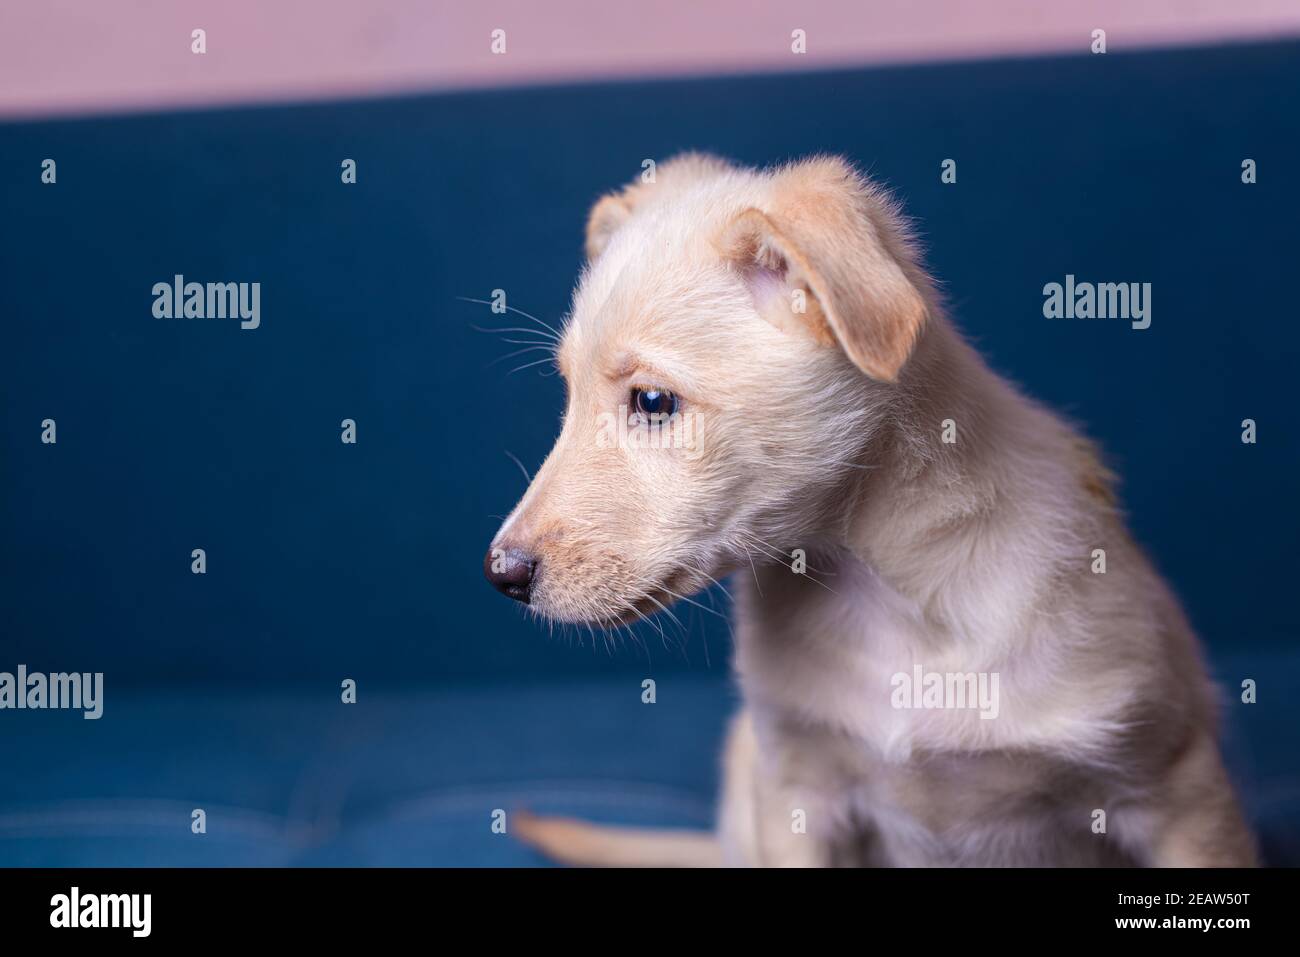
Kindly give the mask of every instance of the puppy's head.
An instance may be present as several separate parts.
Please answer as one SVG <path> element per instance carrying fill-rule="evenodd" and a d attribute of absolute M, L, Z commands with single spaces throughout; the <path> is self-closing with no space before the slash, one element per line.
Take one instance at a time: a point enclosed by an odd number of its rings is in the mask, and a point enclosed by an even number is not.
<path fill-rule="evenodd" d="M 818 157 L 766 173 L 736 168 L 712 157 L 691 154 L 660 165 L 653 178 L 601 199 L 589 214 L 586 266 L 556 356 L 569 392 L 561 432 L 551 453 L 493 541 L 484 565 L 497 588 L 555 620 L 610 625 L 652 613 L 743 563 L 779 560 L 830 528 L 847 479 L 861 472 L 928 313 L 928 287 L 912 258 L 902 226 L 890 205 L 843 160 Z"/>

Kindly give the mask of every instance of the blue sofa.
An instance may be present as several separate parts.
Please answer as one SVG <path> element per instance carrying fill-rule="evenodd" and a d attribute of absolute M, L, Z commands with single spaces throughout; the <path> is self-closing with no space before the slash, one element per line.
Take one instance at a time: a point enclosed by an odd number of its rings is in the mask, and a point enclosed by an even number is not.
<path fill-rule="evenodd" d="M 1293 305 L 1296 125 L 1292 122 L 1300 45 L 1267 45 L 758 77 L 612 84 L 0 125 L 0 251 L 5 339 L 0 356 L 0 670 L 103 672 L 104 716 L 93 721 L 71 711 L 0 711 L 0 865 L 533 865 L 539 858 L 491 829 L 493 811 L 525 807 L 620 822 L 707 827 L 712 819 L 720 735 L 734 703 L 726 625 L 686 607 L 681 648 L 648 631 L 612 650 L 582 632 L 548 633 L 481 580 L 482 551 L 525 485 L 509 453 L 534 466 L 550 446 L 562 404 L 556 378 L 489 363 L 511 347 L 472 329 L 494 319 L 475 299 L 504 288 L 511 304 L 553 321 L 565 312 L 589 205 L 654 159 L 693 147 L 760 164 L 821 150 L 848 154 L 897 191 L 916 220 L 957 319 L 998 369 L 1082 424 L 1116 465 L 1135 534 L 1182 595 L 1225 690 L 1225 752 L 1270 864 L 1300 863 L 1300 663 L 1292 601 L 1298 448 L 1290 418 L 1297 333 Z M 1044 320 L 1042 286 L 1067 275 L 1153 283 L 1153 326 Z M 196 281 L 260 281 L 262 324 L 153 318 L 151 287 L 179 274 Z M 1258 421 L 1257 444 L 1238 440 L 1243 418 Z M 42 159 L 57 159 L 57 184 L 40 183 Z M 957 159 L 957 184 L 939 182 L 943 159 Z M 1259 182 L 1241 183 L 1242 159 L 1256 159 Z M 339 442 L 343 418 L 357 422 L 357 444 Z M 1257 704 L 1238 700 L 1244 679 L 1258 682 Z M 340 163 L 356 160 L 357 183 L 341 184 Z M 657 703 L 641 703 L 643 679 L 657 681 Z M 57 421 L 57 443 L 40 442 L 43 420 Z M 206 811 L 207 833 L 191 833 L 193 809 Z M 341 703 L 344 680 L 356 681 L 356 704 Z M 190 572 L 197 548 L 206 551 L 206 574 Z"/>

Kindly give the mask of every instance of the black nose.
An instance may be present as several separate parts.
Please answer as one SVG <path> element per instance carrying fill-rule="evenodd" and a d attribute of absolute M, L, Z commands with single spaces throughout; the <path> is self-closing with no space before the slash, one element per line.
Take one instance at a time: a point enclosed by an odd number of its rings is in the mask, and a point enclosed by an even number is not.
<path fill-rule="evenodd" d="M 535 560 L 520 548 L 491 548 L 485 557 L 484 566 L 485 576 L 492 585 L 505 595 L 526 604 L 530 602 L 532 584 L 536 566 Z"/>

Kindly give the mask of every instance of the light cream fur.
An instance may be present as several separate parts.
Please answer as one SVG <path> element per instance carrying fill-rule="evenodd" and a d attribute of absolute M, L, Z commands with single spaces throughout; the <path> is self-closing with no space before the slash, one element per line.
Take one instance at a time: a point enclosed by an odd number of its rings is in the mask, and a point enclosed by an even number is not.
<path fill-rule="evenodd" d="M 716 853 L 697 841 L 527 817 L 513 830 L 561 859 L 590 864 L 651 863 L 781 865 L 1244 865 L 1254 862 L 1254 846 L 1224 772 L 1216 742 L 1215 693 L 1178 602 L 1129 536 L 1095 452 L 1069 425 L 995 375 L 949 323 L 894 204 L 840 159 L 822 156 L 766 172 L 741 168 L 692 154 L 659 166 L 657 178 L 597 202 L 588 227 L 588 257 L 556 358 L 570 390 L 556 446 L 492 544 L 525 549 L 538 559 L 531 609 L 552 620 L 609 626 L 634 621 L 735 572 L 736 669 L 745 701 L 728 746 Z M 596 440 L 601 413 L 617 413 L 634 386 L 670 389 L 704 425 L 700 450 L 611 447 Z M 974 709 L 916 710 L 892 707 L 891 677 L 918 664 L 930 671 L 1000 675 L 999 716 L 987 721 Z M 795 548 L 807 553 L 808 574 L 790 570 Z M 1106 574 L 1091 571 L 1094 548 L 1106 549 Z M 956 443 L 941 442 L 945 419 L 956 424 Z M 1093 832 L 1096 810 L 1106 814 L 1106 834 Z"/>

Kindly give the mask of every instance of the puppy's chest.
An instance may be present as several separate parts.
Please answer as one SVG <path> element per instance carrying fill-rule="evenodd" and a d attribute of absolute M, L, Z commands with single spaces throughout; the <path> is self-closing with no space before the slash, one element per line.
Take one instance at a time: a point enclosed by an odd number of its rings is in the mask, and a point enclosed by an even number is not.
<path fill-rule="evenodd" d="M 896 762 L 917 751 L 984 750 L 1017 745 L 1016 721 L 1006 719 L 1003 697 L 1003 669 L 997 661 L 983 658 L 971 648 L 957 650 L 931 633 L 893 594 L 858 582 L 852 605 L 829 593 L 810 598 L 805 583 L 796 603 L 787 596 L 765 597 L 761 603 L 741 605 L 736 663 L 746 700 L 754 710 L 811 733 L 855 741 L 864 755 Z"/>
<path fill-rule="evenodd" d="M 858 600 L 850 606 L 833 595 L 795 602 L 788 595 L 776 606 L 741 601 L 736 662 L 746 703 L 751 712 L 765 769 L 802 795 L 834 840 L 850 843 L 866 824 L 881 843 L 872 853 L 892 863 L 953 864 L 972 860 L 1024 863 L 1092 860 L 1089 809 L 1104 805 L 1101 781 L 1042 738 L 1043 721 L 1055 722 L 1060 716 L 1039 700 L 1031 706 L 1009 700 L 1010 663 L 980 657 L 982 650 L 938 639 L 918 624 L 919 618 L 887 592 L 874 592 L 858 583 Z M 1036 677 L 1022 668 L 1014 680 L 1032 681 Z M 774 591 L 764 583 L 767 603 Z"/>
<path fill-rule="evenodd" d="M 979 642 L 928 632 L 922 617 L 882 583 L 846 572 L 833 582 L 834 594 L 794 580 L 787 577 L 762 580 L 764 597 L 743 588 L 739 597 L 736 664 L 746 705 L 752 715 L 763 773 L 808 801 L 810 832 L 820 820 L 830 842 L 872 862 L 915 864 L 1003 863 L 1008 864 L 1114 863 L 1091 831 L 1094 810 L 1108 806 L 1108 776 L 1096 770 L 1109 764 L 1084 756 L 1110 753 L 1109 705 L 1063 687 L 1048 662 L 1030 656 L 1000 657 L 997 648 L 1016 647 L 1010 636 L 984 635 Z M 865 834 L 875 835 L 872 849 L 860 846 Z"/>

